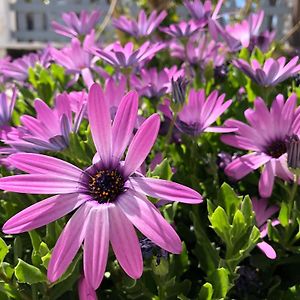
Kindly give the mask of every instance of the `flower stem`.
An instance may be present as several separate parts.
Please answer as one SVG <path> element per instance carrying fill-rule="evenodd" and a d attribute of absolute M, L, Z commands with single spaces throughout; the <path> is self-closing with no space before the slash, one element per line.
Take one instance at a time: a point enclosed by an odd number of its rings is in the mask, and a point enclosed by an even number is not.
<path fill-rule="evenodd" d="M 171 121 L 166 137 L 166 141 L 169 143 L 171 143 L 173 130 L 174 128 L 177 117 L 177 113 L 175 112 Z"/>

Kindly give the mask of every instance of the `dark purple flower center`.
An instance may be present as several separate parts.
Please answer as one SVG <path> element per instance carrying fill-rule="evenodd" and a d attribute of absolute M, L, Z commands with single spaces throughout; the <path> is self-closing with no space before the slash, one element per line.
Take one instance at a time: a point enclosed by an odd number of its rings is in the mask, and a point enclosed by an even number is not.
<path fill-rule="evenodd" d="M 274 158 L 278 158 L 287 151 L 286 142 L 282 140 L 278 140 L 271 142 L 268 146 L 266 152 L 268 155 Z"/>
<path fill-rule="evenodd" d="M 104 203 L 113 202 L 119 194 L 121 194 L 124 190 L 124 184 L 125 182 L 123 177 L 118 170 L 114 169 L 115 170 L 101 170 L 91 177 L 89 181 L 89 191 L 93 198 L 100 203 Z"/>

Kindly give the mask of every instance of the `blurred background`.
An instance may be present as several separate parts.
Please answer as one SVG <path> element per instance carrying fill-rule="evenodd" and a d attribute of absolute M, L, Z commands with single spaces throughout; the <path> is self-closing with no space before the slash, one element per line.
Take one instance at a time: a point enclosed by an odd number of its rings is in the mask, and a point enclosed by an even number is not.
<path fill-rule="evenodd" d="M 40 49 L 50 42 L 56 44 L 58 47 L 68 40 L 55 33 L 51 27 L 51 20 L 57 20 L 60 22 L 62 12 L 71 11 L 79 12 L 83 10 L 89 10 L 98 9 L 101 11 L 102 19 L 101 29 L 102 33 L 101 37 L 103 41 L 108 43 L 114 39 L 110 22 L 112 17 L 124 13 L 134 17 L 137 14 L 139 5 L 149 10 L 155 9 L 160 10 L 165 9 L 176 10 L 179 15 L 185 16 L 186 10 L 180 5 L 182 1 L 160 0 L 139 1 L 127 0 L 0 0 L 0 56 L 7 54 L 15 57 L 27 51 Z M 265 12 L 265 17 L 262 29 L 275 30 L 277 39 L 282 39 L 286 44 L 300 49 L 300 0 L 224 0 L 221 13 L 222 17 L 222 22 L 226 23 L 233 19 L 243 18 L 252 10 L 262 8 Z"/>

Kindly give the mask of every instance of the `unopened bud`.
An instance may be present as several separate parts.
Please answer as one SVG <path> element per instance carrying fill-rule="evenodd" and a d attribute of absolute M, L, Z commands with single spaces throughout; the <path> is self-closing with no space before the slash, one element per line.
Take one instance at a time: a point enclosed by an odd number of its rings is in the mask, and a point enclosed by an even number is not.
<path fill-rule="evenodd" d="M 188 81 L 188 80 L 181 76 L 180 76 L 177 80 L 171 79 L 172 91 L 172 100 L 177 106 L 178 104 L 182 106 L 184 104 L 186 96 L 186 92 Z"/>
<path fill-rule="evenodd" d="M 288 167 L 294 170 L 299 169 L 300 167 L 300 141 L 298 135 L 294 134 L 292 136 L 287 139 L 287 161 Z"/>

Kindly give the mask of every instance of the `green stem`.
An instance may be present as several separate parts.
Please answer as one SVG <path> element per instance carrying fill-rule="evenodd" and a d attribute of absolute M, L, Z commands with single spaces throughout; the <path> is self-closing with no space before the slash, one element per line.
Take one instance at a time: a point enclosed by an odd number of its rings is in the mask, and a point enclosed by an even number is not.
<path fill-rule="evenodd" d="M 298 184 L 299 176 L 297 175 L 295 175 L 293 186 L 288 200 L 288 216 L 289 224 L 287 230 L 287 235 L 288 239 L 290 238 L 293 232 L 296 219 L 296 215 L 293 211 L 295 207 L 295 199 L 297 192 L 298 188 Z"/>
<path fill-rule="evenodd" d="M 166 139 L 167 143 L 171 143 L 173 130 L 174 128 L 177 117 L 177 113 L 175 112 L 171 121 L 167 134 Z"/>

